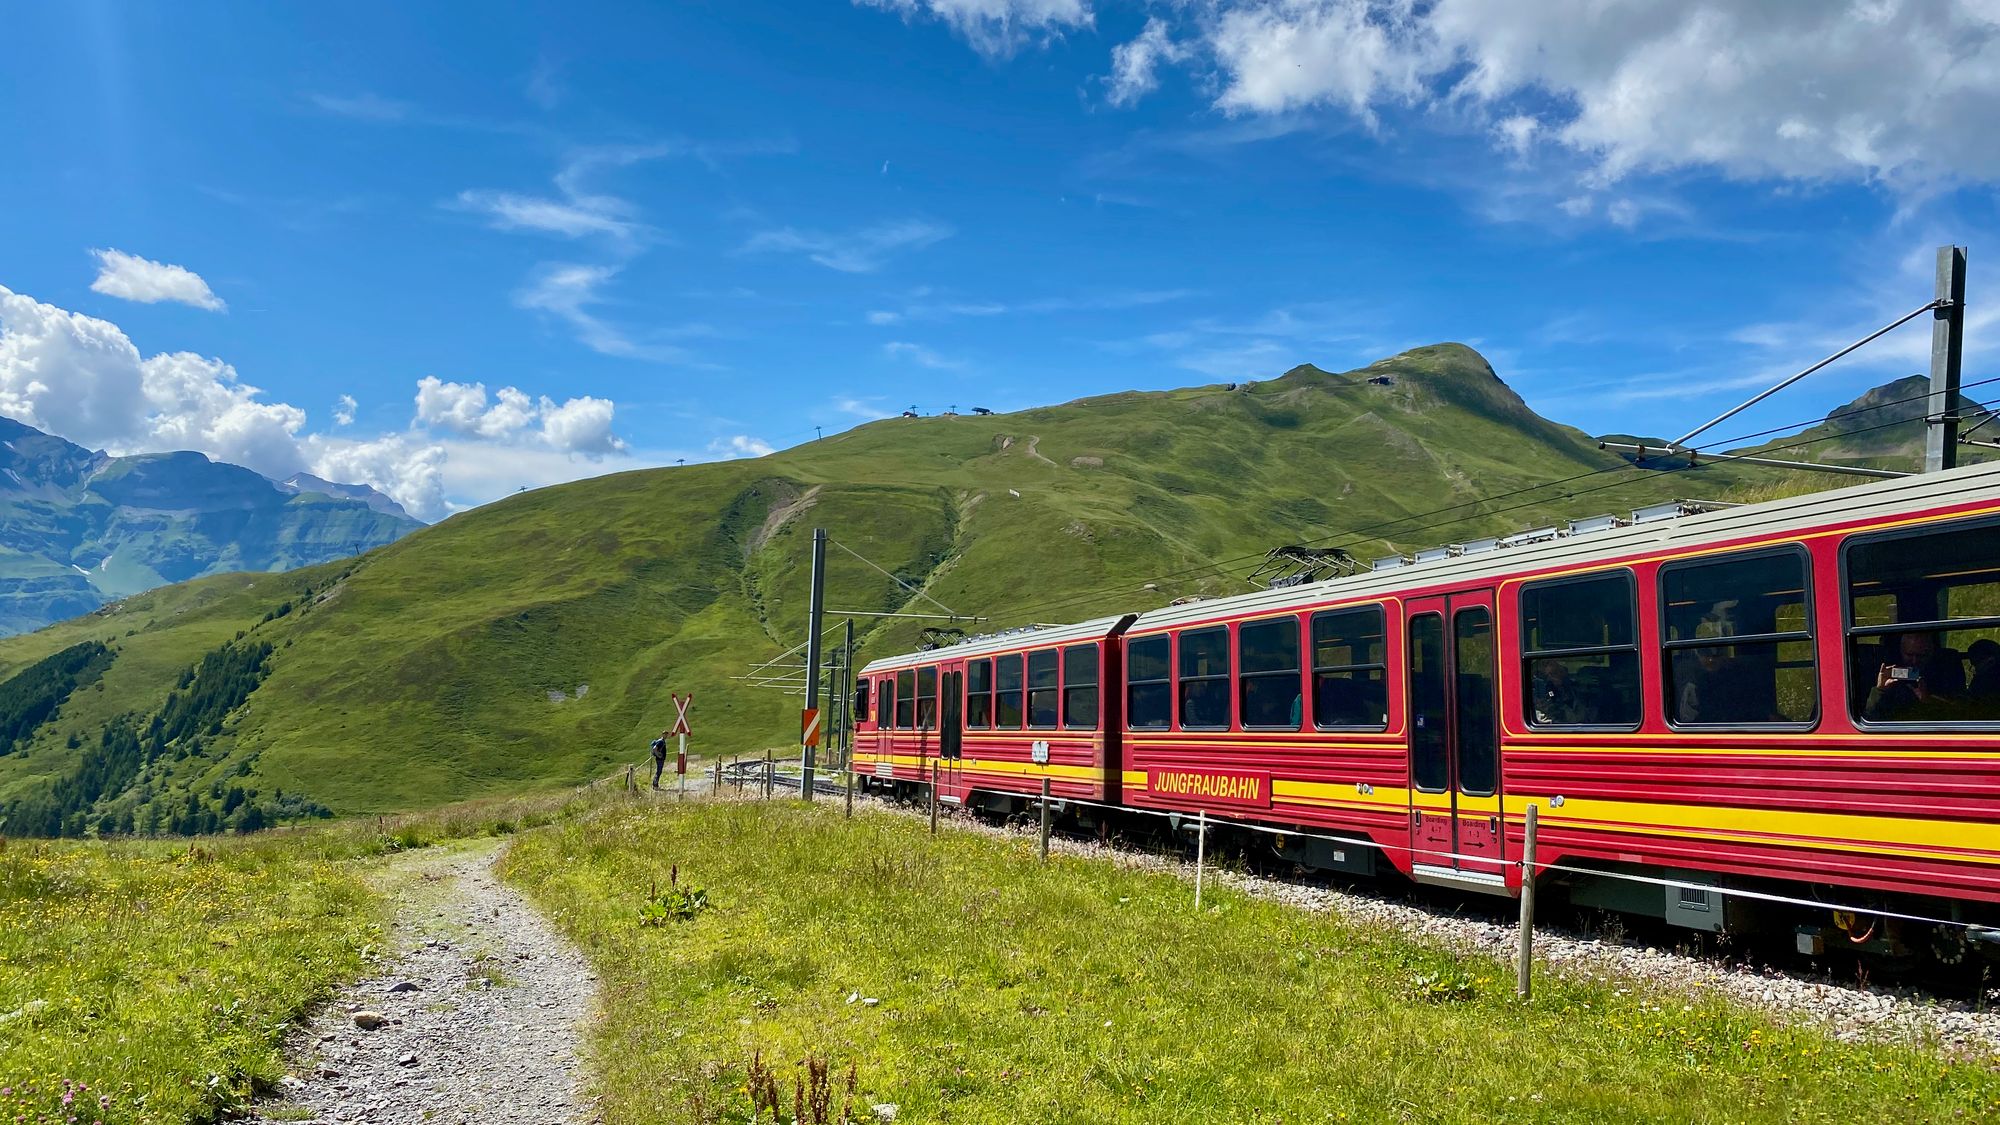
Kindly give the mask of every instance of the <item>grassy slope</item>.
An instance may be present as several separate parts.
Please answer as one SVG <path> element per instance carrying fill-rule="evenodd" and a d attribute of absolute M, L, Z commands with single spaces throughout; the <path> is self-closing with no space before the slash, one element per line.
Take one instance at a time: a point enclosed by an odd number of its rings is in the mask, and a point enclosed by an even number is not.
<path fill-rule="evenodd" d="M 16 843 L 0 853 L 0 1120 L 62 1121 L 57 1107 L 65 1080 L 89 1085 L 76 1108 L 84 1121 L 173 1123 L 214 1119 L 218 1111 L 244 1103 L 255 1086 L 270 1086 L 283 1073 L 278 1041 L 289 1020 L 360 970 L 363 946 L 377 937 L 374 903 L 354 870 L 292 843 L 176 850 L 165 844 Z"/>
<path fill-rule="evenodd" d="M 614 475 L 527 493 L 461 515 L 351 562 L 276 576 L 225 576 L 160 590 L 28 637 L 0 641 L 0 675 L 85 636 L 109 639 L 123 650 L 99 694 L 72 704 L 30 749 L 0 759 L 0 801 L 69 767 L 68 735 L 90 739 L 112 713 L 157 708 L 180 668 L 245 627 L 279 647 L 270 678 L 207 753 L 143 783 L 168 788 L 249 772 L 248 784 L 302 793 L 343 811 L 398 809 L 576 780 L 633 757 L 672 716 L 669 691 L 696 692 L 696 750 L 738 751 L 783 741 L 796 701 L 727 678 L 802 638 L 810 529 L 815 526 L 960 611 L 993 614 L 995 626 L 1144 608 L 1187 593 L 1237 592 L 1247 566 L 1189 574 L 1142 589 L 1151 577 L 1327 534 L 1359 555 L 1505 530 L 1731 486 L 1728 469 L 1692 478 L 1620 471 L 1540 493 L 1538 506 L 1443 526 L 1430 519 L 1360 536 L 1353 529 L 1620 463 L 1579 431 L 1539 419 L 1468 348 L 1440 344 L 1339 376 L 1308 367 L 1255 386 L 1112 395 L 1003 416 L 887 420 L 761 459 Z M 910 599 L 887 578 L 836 549 L 826 585 L 833 608 L 904 609 Z M 351 569 L 311 610 L 259 625 L 266 611 Z M 869 651 L 895 651 L 914 640 L 912 623 L 863 630 Z"/>
<path fill-rule="evenodd" d="M 751 1108 L 743 1088 L 753 1053 L 774 1070 L 787 1114 L 804 1058 L 831 1063 L 839 1111 L 847 1068 L 856 1070 L 858 1117 L 873 1103 L 896 1103 L 900 1120 L 965 1122 L 1364 1121 L 1580 1121 L 1737 1122 L 1991 1119 L 2000 1109 L 2000 1078 L 1982 1062 L 1945 1063 L 1929 1052 L 1842 1044 L 1814 1031 L 1782 1027 L 1715 999 L 1542 973 L 1531 1007 L 1513 1000 L 1511 970 L 1488 958 L 1453 955 L 1401 935 L 1212 888 L 1200 914 L 1179 879 L 1070 858 L 1037 865 L 1032 843 L 951 831 L 930 838 L 917 818 L 870 812 L 846 822 L 832 806 L 704 802 L 604 814 L 519 838 L 506 867 L 586 950 L 605 982 L 604 1018 L 594 1051 L 608 1122 L 742 1122 Z M 638 911 L 650 885 L 666 887 L 673 864 L 684 884 L 704 886 L 713 905 L 694 920 L 642 928 Z"/>

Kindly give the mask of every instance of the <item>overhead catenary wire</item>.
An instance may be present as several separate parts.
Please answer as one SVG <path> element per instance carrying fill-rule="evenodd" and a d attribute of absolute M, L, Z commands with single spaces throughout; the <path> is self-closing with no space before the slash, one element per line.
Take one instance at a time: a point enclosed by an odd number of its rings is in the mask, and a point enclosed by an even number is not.
<path fill-rule="evenodd" d="M 837 540 L 829 537 L 829 541 L 849 555 L 885 576 L 916 597 L 922 598 L 956 618 L 960 616 L 955 610 L 896 575 L 883 568 Z"/>
<path fill-rule="evenodd" d="M 1311 546 L 1345 538 L 1367 535 L 1401 525 L 1609 474 L 1622 473 L 1642 467 L 1638 461 L 1623 461 L 1568 476 L 1363 526 L 1347 528 L 1300 542 L 1298 546 Z M 1799 426 L 1873 411 L 1929 397 L 1926 393 L 1749 434 L 1711 442 L 1677 452 L 1682 454 L 1735 446 L 1750 438 L 1794 430 Z M 1129 586 L 1121 585 L 1076 593 L 1018 608 L 1023 616 L 1076 605 L 1130 590 Z M 1179 578 L 1223 572 L 1225 568 L 1264 559 L 1267 554 L 1259 552 L 1209 562 L 1151 577 L 1145 581 L 1164 582 Z M 1867 427 L 1847 430 L 1776 446 L 1762 452 L 1774 453 L 1904 424 L 1907 420 L 1894 420 Z M 1488 511 L 1470 511 L 1460 517 L 1410 529 L 1414 531 L 1436 531 L 1470 519 L 1498 515 L 1546 502 L 1537 500 Z M 1569 493 L 1567 499 L 1625 485 L 1623 477 L 1607 486 Z M 2000 382 L 2000 375 L 1970 383 L 1967 387 Z M 1663 471 L 1675 473 L 1686 471 L 1681 465 Z M 1220 577 L 1236 579 L 1241 576 L 1224 572 Z"/>

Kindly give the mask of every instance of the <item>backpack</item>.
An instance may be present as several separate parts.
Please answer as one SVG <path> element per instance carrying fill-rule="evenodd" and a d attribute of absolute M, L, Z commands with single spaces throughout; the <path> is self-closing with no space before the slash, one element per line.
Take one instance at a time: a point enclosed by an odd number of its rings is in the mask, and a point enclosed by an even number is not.
<path fill-rule="evenodd" d="M 654 739 L 650 745 L 653 752 L 656 756 L 664 757 L 666 750 L 666 741 L 664 737 Z"/>

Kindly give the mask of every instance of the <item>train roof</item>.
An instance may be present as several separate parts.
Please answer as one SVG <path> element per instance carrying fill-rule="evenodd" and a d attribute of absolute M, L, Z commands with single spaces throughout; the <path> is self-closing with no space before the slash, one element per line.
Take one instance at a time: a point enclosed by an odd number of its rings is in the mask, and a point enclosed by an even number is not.
<path fill-rule="evenodd" d="M 1102 639 L 1124 618 L 1120 616 L 1109 616 L 1072 624 L 1014 629 L 995 634 L 975 637 L 936 649 L 900 654 L 879 659 L 863 666 L 862 674 L 953 659 Z"/>
<path fill-rule="evenodd" d="M 1129 636 L 1210 620 L 1459 583 L 1485 578 L 1497 581 L 1508 576 L 1756 537 L 1814 530 L 1835 523 L 1860 522 L 1904 512 L 2000 499 L 2000 461 L 1940 472 L 1914 475 L 1790 498 L 1681 514 L 1678 504 L 1638 510 L 1628 522 L 1599 518 L 1461 545 L 1463 553 L 1436 552 L 1437 556 L 1323 581 L 1168 606 L 1138 614 Z M 928 651 L 883 658 L 864 667 L 864 672 L 1104 637 L 1121 618 L 1114 616 L 1058 627 L 1012 631 Z"/>

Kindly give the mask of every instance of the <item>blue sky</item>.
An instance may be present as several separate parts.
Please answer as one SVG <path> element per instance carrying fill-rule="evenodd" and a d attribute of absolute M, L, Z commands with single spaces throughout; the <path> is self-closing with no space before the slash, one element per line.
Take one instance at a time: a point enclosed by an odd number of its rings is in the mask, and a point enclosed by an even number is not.
<path fill-rule="evenodd" d="M 428 519 L 526 487 L 623 468 L 759 454 L 894 411 L 1024 407 L 1100 392 L 1271 377 L 1302 361 L 1344 370 L 1421 343 L 1464 340 L 1543 413 L 1593 431 L 1678 432 L 1929 298 L 1933 248 L 1950 240 L 1972 247 L 1970 380 L 1981 376 L 2000 299 L 1995 181 L 2000 175 L 2000 13 L 1982 0 L 1724 3 L 1236 0 L 1144 4 L 1089 0 L 719 1 L 650 5 L 29 5 L 13 12 L 1 49 L 0 127 L 13 157 L 0 189 L 0 411 L 114 453 L 190 447 L 276 475 L 302 470 L 378 485 Z M 1929 333 L 1921 323 L 1775 400 L 1732 430 L 1807 419 L 1884 379 L 1923 370 Z"/>

